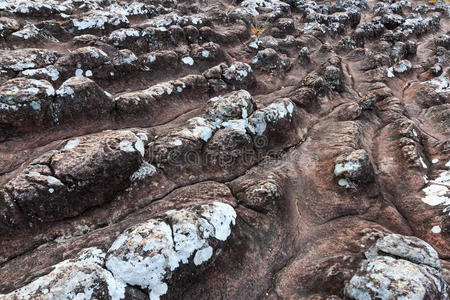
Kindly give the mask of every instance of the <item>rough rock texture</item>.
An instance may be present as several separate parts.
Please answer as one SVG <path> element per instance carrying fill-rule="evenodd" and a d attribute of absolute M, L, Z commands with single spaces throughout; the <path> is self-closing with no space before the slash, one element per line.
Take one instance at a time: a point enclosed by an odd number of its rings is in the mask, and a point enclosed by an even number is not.
<path fill-rule="evenodd" d="M 107 0 L 0 0 L 0 279 L 0 299 L 303 299 L 308 300 L 449 299 L 450 260 L 450 6 L 446 1 L 374 0 L 331 1 L 287 0 L 202 1 L 162 0 L 143 1 Z"/>
<path fill-rule="evenodd" d="M 448 299 L 449 296 L 447 292 L 449 289 L 441 272 L 441 266 L 437 253 L 430 245 L 415 237 L 407 237 L 395 234 L 391 234 L 379 239 L 375 245 L 369 249 L 366 253 L 367 260 L 362 261 L 360 268 L 345 287 L 345 294 L 354 299 L 391 299 L 395 298 L 408 299 Z"/>

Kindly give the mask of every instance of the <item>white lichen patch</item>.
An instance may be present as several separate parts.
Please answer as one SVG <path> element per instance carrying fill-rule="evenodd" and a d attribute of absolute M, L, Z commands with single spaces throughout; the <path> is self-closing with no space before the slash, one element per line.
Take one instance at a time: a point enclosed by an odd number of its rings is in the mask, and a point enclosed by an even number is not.
<path fill-rule="evenodd" d="M 290 7 L 288 4 L 278 0 L 244 0 L 236 10 L 235 8 L 235 13 L 240 13 L 244 12 L 253 16 L 257 16 L 260 14 L 259 11 L 260 8 L 267 10 L 271 10 L 280 13 L 283 11 L 290 11 Z"/>
<path fill-rule="evenodd" d="M 336 164 L 335 167 L 334 171 L 334 175 L 339 177 L 340 176 L 345 173 L 358 171 L 361 167 L 361 163 L 358 161 L 348 161 L 350 162 L 340 163 Z"/>
<path fill-rule="evenodd" d="M 431 181 L 433 183 L 442 185 L 446 186 L 450 188 L 450 171 L 444 171 L 440 173 L 438 177 Z"/>
<path fill-rule="evenodd" d="M 56 95 L 63 97 L 67 96 L 71 96 L 69 97 L 74 98 L 75 93 L 73 89 L 69 86 L 68 87 L 65 81 L 56 91 Z"/>
<path fill-rule="evenodd" d="M 422 201 L 432 206 L 441 205 L 441 204 L 446 205 L 450 205 L 450 199 L 446 196 L 449 191 L 447 187 L 442 185 L 434 184 L 432 184 L 422 190 L 424 191 L 426 195 L 422 200 Z"/>
<path fill-rule="evenodd" d="M 73 25 L 78 31 L 82 31 L 88 29 L 104 29 L 105 25 L 109 25 L 118 27 L 120 25 L 124 26 L 129 24 L 129 20 L 125 15 L 114 12 L 108 11 L 104 11 L 96 10 L 78 18 L 72 20 Z"/>
<path fill-rule="evenodd" d="M 450 87 L 450 81 L 448 77 L 444 75 L 441 75 L 441 76 L 434 78 L 428 82 L 435 86 L 435 91 L 438 93 L 447 92 Z"/>
<path fill-rule="evenodd" d="M 183 63 L 191 66 L 194 64 L 194 61 L 192 57 L 188 56 L 184 57 L 183 56 L 182 61 Z"/>
<path fill-rule="evenodd" d="M 193 261 L 195 265 L 200 265 L 211 258 L 214 250 L 209 244 L 209 239 L 215 238 L 224 242 L 231 233 L 231 226 L 235 223 L 236 213 L 230 205 L 217 202 L 209 204 L 177 210 L 166 211 L 166 217 L 161 219 L 152 219 L 125 232 L 117 238 L 108 251 L 106 262 L 106 267 L 112 272 L 115 277 L 130 285 L 138 286 L 149 291 L 150 300 L 158 299 L 168 291 L 167 279 L 171 277 L 173 272 L 183 264 Z M 165 221 L 170 218 L 170 222 Z"/>
<path fill-rule="evenodd" d="M 240 133 L 241 134 L 246 134 L 248 126 L 249 126 L 247 119 L 240 119 L 238 120 L 232 120 L 224 122 L 221 125 L 222 128 L 230 130 L 234 130 Z"/>
<path fill-rule="evenodd" d="M 176 139 L 174 140 L 169 142 L 169 144 L 176 146 L 180 146 L 182 145 L 182 141 L 180 139 Z"/>
<path fill-rule="evenodd" d="M 197 139 L 201 139 L 206 142 L 211 138 L 213 133 L 219 126 L 214 122 L 212 122 L 201 117 L 196 117 L 188 120 L 189 126 L 177 132 L 183 136 L 192 138 Z"/>
<path fill-rule="evenodd" d="M 419 156 L 419 161 L 421 165 L 424 169 L 427 169 L 428 167 L 425 162 L 421 156 Z"/>
<path fill-rule="evenodd" d="M 16 299 L 20 300 L 37 299 L 93 299 L 94 295 L 103 295 L 107 298 L 113 300 L 119 300 L 125 298 L 125 292 L 126 284 L 120 280 L 116 280 L 110 272 L 103 268 L 105 254 L 102 250 L 95 248 L 87 248 L 82 251 L 77 259 L 72 259 L 63 261 L 54 266 L 53 271 L 46 275 L 38 278 L 27 285 L 6 295 L 0 295 L 0 299 Z"/>
<path fill-rule="evenodd" d="M 260 45 L 262 45 L 262 41 L 261 41 L 257 38 L 256 37 L 254 41 L 253 39 L 253 41 L 249 43 L 249 47 L 254 49 L 257 50 L 259 49 Z"/>
<path fill-rule="evenodd" d="M 64 149 L 72 149 L 79 145 L 80 141 L 77 139 L 72 139 L 74 140 L 69 140 L 64 147 Z"/>
<path fill-rule="evenodd" d="M 81 69 L 76 69 L 75 72 L 75 76 L 78 77 L 82 77 L 83 75 L 83 70 Z"/>
<path fill-rule="evenodd" d="M 144 156 L 145 152 L 145 148 L 144 144 L 142 140 L 138 138 L 134 145 L 134 148 L 139 152 L 142 157 Z"/>
<path fill-rule="evenodd" d="M 339 178 L 338 184 L 343 187 L 346 187 L 347 188 L 351 186 L 351 184 L 347 179 L 341 178 L 340 180 Z"/>
<path fill-rule="evenodd" d="M 395 77 L 393 70 L 393 67 L 389 67 L 387 70 L 387 77 L 391 78 Z"/>
<path fill-rule="evenodd" d="M 202 57 L 207 58 L 210 56 L 210 52 L 207 50 L 202 50 Z"/>
<path fill-rule="evenodd" d="M 137 150 L 133 147 L 133 143 L 130 141 L 124 140 L 126 141 L 121 141 L 119 145 L 120 150 L 126 152 L 134 152 Z"/>
<path fill-rule="evenodd" d="M 449 212 L 450 215 L 450 160 L 445 165 L 449 170 L 445 170 L 441 171 L 437 177 L 429 181 L 428 185 L 422 190 L 426 194 L 422 199 L 422 201 L 431 206 L 435 206 L 440 205 L 444 206 L 444 212 Z"/>
<path fill-rule="evenodd" d="M 64 186 L 64 184 L 57 178 L 52 176 L 48 176 L 47 179 L 47 183 L 52 186 Z"/>
<path fill-rule="evenodd" d="M 135 182 L 133 181 L 137 181 L 144 180 L 145 178 L 152 177 L 157 172 L 155 166 L 147 162 L 143 162 L 138 170 L 133 173 L 130 177 L 130 181 Z"/>
<path fill-rule="evenodd" d="M 294 107 L 291 101 L 287 99 L 281 99 L 260 110 L 255 111 L 248 119 L 249 123 L 249 127 L 250 131 L 254 134 L 261 135 L 265 132 L 268 127 L 273 128 L 277 122 L 283 119 L 291 119 L 293 112 Z"/>
<path fill-rule="evenodd" d="M 141 133 L 138 135 L 130 131 L 126 131 L 131 133 L 135 138 L 135 142 L 132 142 L 128 140 L 124 140 L 119 143 L 119 148 L 121 151 L 128 152 L 138 152 L 142 158 L 145 154 L 145 147 L 144 143 L 148 140 L 147 136 L 145 134 Z"/>
<path fill-rule="evenodd" d="M 440 226 L 433 226 L 431 230 L 433 234 L 434 233 L 437 234 L 441 233 L 441 229 Z"/>
<path fill-rule="evenodd" d="M 46 77 L 54 81 L 58 80 L 59 76 L 60 75 L 58 70 L 52 65 L 51 65 L 44 68 L 34 69 L 30 69 L 22 71 L 22 75 L 26 76 L 27 77 L 39 77 L 41 76 Z"/>
<path fill-rule="evenodd" d="M 248 76 L 249 76 L 249 74 L 253 72 L 251 66 L 246 63 L 239 62 L 235 62 L 231 64 L 231 65 L 225 72 L 223 75 L 224 78 L 228 80 L 234 80 L 241 81 Z"/>
<path fill-rule="evenodd" d="M 199 265 L 207 261 L 212 257 L 213 253 L 213 248 L 210 246 L 208 246 L 204 248 L 197 251 L 194 257 L 194 263 L 195 265 Z"/>

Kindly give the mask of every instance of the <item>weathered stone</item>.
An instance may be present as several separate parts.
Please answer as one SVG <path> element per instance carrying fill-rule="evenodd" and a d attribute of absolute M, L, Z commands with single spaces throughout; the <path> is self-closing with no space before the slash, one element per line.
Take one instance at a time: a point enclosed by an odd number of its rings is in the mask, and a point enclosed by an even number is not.
<path fill-rule="evenodd" d="M 442 275 L 438 255 L 432 247 L 420 239 L 413 237 L 407 237 L 399 235 L 388 235 L 383 238 L 378 240 L 375 246 L 370 249 L 366 254 L 367 260 L 363 261 L 360 268 L 345 287 L 345 294 L 352 299 L 367 299 L 371 298 L 388 299 L 398 298 L 413 299 L 448 299 L 448 287 Z"/>
<path fill-rule="evenodd" d="M 367 152 L 363 149 L 359 149 L 347 154 L 340 155 L 335 161 L 334 175 L 339 178 L 339 185 L 347 187 L 351 187 L 353 183 L 369 183 L 373 181 L 374 177 L 373 168 L 369 159 Z"/>
<path fill-rule="evenodd" d="M 5 130 L 5 134 L 7 134 L 7 130 L 30 131 L 37 127 L 43 127 L 49 124 L 49 109 L 55 95 L 55 91 L 50 83 L 44 80 L 39 80 L 23 78 L 16 78 L 8 81 L 0 87 L 0 122 Z"/>
<path fill-rule="evenodd" d="M 236 213 L 230 205 L 218 202 L 212 203 L 180 210 L 173 210 L 167 211 L 162 219 L 152 219 L 147 222 L 129 229 L 117 238 L 108 251 L 106 259 L 106 267 L 115 277 L 132 286 L 137 286 L 148 291 L 151 299 L 157 299 L 168 292 L 167 282 L 171 279 L 173 273 L 184 265 L 191 264 L 198 266 L 208 261 L 213 256 L 215 247 L 212 240 L 220 242 L 226 241 L 231 232 L 231 228 L 235 223 Z"/>
<path fill-rule="evenodd" d="M 52 111 L 53 121 L 58 125 L 97 121 L 101 119 L 109 119 L 114 109 L 114 104 L 111 98 L 93 81 L 84 77 L 71 77 L 62 84 L 56 91 L 56 96 L 52 106 Z"/>

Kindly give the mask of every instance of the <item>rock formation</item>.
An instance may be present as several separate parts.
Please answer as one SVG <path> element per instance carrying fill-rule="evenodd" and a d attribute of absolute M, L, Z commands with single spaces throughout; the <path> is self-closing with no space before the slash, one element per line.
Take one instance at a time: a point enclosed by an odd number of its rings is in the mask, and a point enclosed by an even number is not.
<path fill-rule="evenodd" d="M 293 299 L 316 300 L 420 299 L 450 300 L 450 4 L 445 0 L 322 1 L 294 0 L 194 1 L 172 0 L 0 0 L 0 279 L 0 299 Z"/>

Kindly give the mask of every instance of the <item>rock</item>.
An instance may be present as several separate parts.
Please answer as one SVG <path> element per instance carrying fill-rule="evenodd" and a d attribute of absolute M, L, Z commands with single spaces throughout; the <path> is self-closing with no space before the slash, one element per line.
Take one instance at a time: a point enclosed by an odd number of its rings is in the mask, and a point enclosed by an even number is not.
<path fill-rule="evenodd" d="M 233 89 L 252 88 L 255 84 L 255 77 L 252 69 L 248 64 L 240 62 L 234 62 L 227 68 L 223 72 L 223 79 L 226 83 L 232 85 Z"/>
<path fill-rule="evenodd" d="M 295 26 L 295 22 L 290 18 L 281 18 L 277 20 L 277 22 L 272 29 L 276 28 L 278 29 L 277 32 L 279 35 L 284 35 L 291 34 L 295 33 L 296 29 Z"/>
<path fill-rule="evenodd" d="M 290 97 L 291 100 L 297 105 L 303 108 L 308 109 L 312 108 L 313 103 L 316 99 L 314 90 L 310 88 L 306 87 L 300 87 L 300 88 L 294 91 Z"/>
<path fill-rule="evenodd" d="M 1 23 L 0 30 L 0 37 L 4 38 L 11 34 L 13 32 L 18 31 L 21 29 L 22 25 L 16 20 L 12 18 L 4 17 L 0 17 L 0 25 Z"/>
<path fill-rule="evenodd" d="M 447 286 L 444 280 L 437 270 L 426 266 L 420 266 L 405 260 L 397 259 L 387 256 L 383 256 L 365 260 L 360 269 L 346 286 L 345 293 L 352 299 L 366 299 L 371 298 L 390 299 L 398 297 L 405 297 L 408 299 L 447 299 L 448 295 L 446 291 Z"/>
<path fill-rule="evenodd" d="M 261 299 L 307 299 L 312 300 L 365 299 L 448 299 L 450 210 L 450 154 L 449 8 L 445 1 L 346 1 L 272 0 L 210 1 L 141 0 L 133 1 L 101 0 L 0 0 L 0 279 L 0 299 Z"/>
<path fill-rule="evenodd" d="M 107 297 L 113 299 L 122 299 L 125 295 L 126 284 L 120 280 L 115 279 L 111 273 L 103 267 L 105 257 L 105 253 L 101 250 L 97 248 L 88 248 L 81 251 L 79 255 L 76 259 L 65 260 L 55 265 L 53 270 L 48 274 L 37 279 L 25 286 L 6 295 L 0 295 L 0 299 L 42 299 L 46 298 L 67 299 L 73 298 L 75 294 L 79 298 L 86 299 Z"/>
<path fill-rule="evenodd" d="M 207 79 L 201 75 L 188 75 L 177 80 L 159 83 L 144 90 L 124 93 L 114 98 L 115 107 L 119 116 L 125 120 L 135 120 L 136 118 L 145 116 L 146 124 L 156 124 L 160 122 L 164 122 L 171 119 L 181 111 L 186 111 L 198 106 L 200 101 L 207 99 L 208 83 Z M 172 106 L 172 112 L 164 113 L 165 109 Z M 196 100 L 190 102 L 186 100 L 192 98 Z M 197 96 L 199 93 L 203 93 L 201 97 Z"/>
<path fill-rule="evenodd" d="M 8 81 L 0 87 L 0 124 L 5 129 L 4 134 L 8 134 L 8 130 L 23 132 L 32 130 L 36 127 L 41 127 L 48 126 L 49 120 L 49 111 L 55 92 L 51 84 L 44 80 L 39 80 L 23 78 L 16 78 Z"/>
<path fill-rule="evenodd" d="M 246 133 L 245 122 L 238 122 L 244 120 L 233 120 L 223 124 L 224 129 L 220 129 L 216 131 L 205 147 L 203 156 L 205 159 L 204 163 L 210 173 L 217 174 L 218 177 L 225 177 L 230 176 L 239 169 L 242 173 L 243 172 L 256 161 L 256 154 L 253 148 L 253 141 L 250 135 Z"/>
<path fill-rule="evenodd" d="M 18 72 L 28 69 L 40 68 L 52 64 L 57 60 L 58 56 L 56 52 L 43 49 L 37 49 L 29 48 L 31 49 L 7 50 L 0 50 L 0 69 L 2 70 Z"/>
<path fill-rule="evenodd" d="M 127 74 L 138 70 L 138 66 L 137 66 L 139 62 L 138 58 L 131 50 L 125 49 L 121 49 L 123 50 L 119 50 L 119 52 L 112 60 L 114 67 L 117 71 L 119 76 L 122 75 L 119 73 Z"/>
<path fill-rule="evenodd" d="M 164 217 L 160 219 L 152 219 L 147 222 L 129 229 L 117 238 L 108 251 L 106 259 L 106 267 L 117 278 L 130 285 L 139 287 L 149 292 L 150 299 L 158 299 L 168 291 L 168 283 L 176 270 L 187 265 L 192 268 L 198 267 L 212 258 L 217 247 L 215 243 L 226 241 L 231 232 L 231 228 L 235 223 L 236 213 L 230 205 L 218 202 L 212 203 L 180 210 L 171 210 L 166 212 Z"/>
<path fill-rule="evenodd" d="M 270 48 L 266 48 L 266 49 L 259 51 L 257 55 L 253 58 L 252 63 L 257 67 L 268 72 L 273 72 L 279 70 L 283 70 L 285 71 L 289 69 L 291 64 L 289 60 L 286 56 L 280 56 L 275 50 Z"/>
<path fill-rule="evenodd" d="M 299 61 L 302 63 L 309 63 L 310 61 L 310 53 L 308 48 L 306 47 L 302 47 L 300 51 L 298 57 Z"/>
<path fill-rule="evenodd" d="M 366 299 L 370 298 L 389 299 L 404 297 L 408 299 L 447 299 L 449 289 L 440 270 L 441 268 L 437 254 L 431 246 L 419 239 L 414 237 L 407 237 L 399 235 L 389 235 L 377 241 L 376 246 L 370 249 L 366 255 L 367 259 L 362 262 L 360 268 L 345 287 L 345 294 L 352 299 Z"/>
<path fill-rule="evenodd" d="M 107 42 L 115 46 L 122 48 L 129 47 L 129 45 L 137 44 L 137 42 L 141 39 L 145 40 L 145 37 L 141 36 L 144 34 L 141 30 L 134 28 L 121 28 L 111 32 L 108 38 Z"/>
<path fill-rule="evenodd" d="M 275 135 L 279 132 L 281 132 L 287 127 L 289 127 L 293 117 L 294 106 L 289 99 L 281 99 L 264 108 L 256 111 L 250 116 L 248 121 L 249 125 L 249 130 L 252 134 L 261 136 L 262 135 Z"/>
<path fill-rule="evenodd" d="M 344 186 L 348 188 L 355 184 L 361 183 L 363 184 L 372 182 L 374 174 L 372 166 L 366 151 L 362 149 L 359 149 L 347 154 L 340 155 L 335 161 L 334 175 L 339 178 L 339 185 Z"/>
<path fill-rule="evenodd" d="M 332 66 L 327 66 L 324 71 L 324 74 L 325 84 L 333 90 L 342 91 L 343 84 L 343 80 L 342 69 L 341 71 L 338 67 Z"/>
<path fill-rule="evenodd" d="M 104 30 L 108 31 L 112 30 L 129 25 L 129 19 L 124 15 L 116 12 L 97 10 L 92 10 L 80 16 L 69 21 L 65 24 L 69 32 L 84 33 L 96 33 L 101 32 Z"/>
<path fill-rule="evenodd" d="M 51 65 L 48 66 L 44 68 L 32 69 L 23 70 L 23 71 L 19 73 L 19 77 L 24 77 L 36 79 L 40 79 L 45 80 L 49 82 L 53 82 L 58 80 L 60 75 L 58 71 L 55 66 Z"/>
<path fill-rule="evenodd" d="M 366 252 L 366 257 L 371 258 L 382 255 L 391 256 L 407 260 L 416 264 L 429 266 L 438 270 L 441 270 L 441 264 L 437 253 L 429 244 L 418 238 L 411 236 L 405 236 L 397 234 L 391 234 L 377 240 L 376 244 Z"/>
<path fill-rule="evenodd" d="M 56 91 L 56 96 L 52 106 L 52 114 L 55 124 L 61 125 L 78 123 L 110 118 L 111 114 L 114 109 L 114 104 L 111 98 L 107 96 L 103 90 L 93 81 L 84 77 L 71 77 L 62 84 Z"/>
<path fill-rule="evenodd" d="M 99 205 L 107 201 L 112 194 L 126 187 L 130 176 L 137 170 L 144 155 L 144 144 L 140 137 L 129 131 L 113 132 L 69 140 L 60 149 L 51 151 L 39 157 L 29 164 L 25 170 L 7 183 L 4 187 L 18 206 L 31 220 L 44 221 L 50 221 L 75 216 L 90 207 Z M 104 186 L 110 186 L 107 191 L 102 190 Z"/>
<path fill-rule="evenodd" d="M 407 60 L 403 60 L 399 62 L 392 67 L 388 69 L 388 77 L 392 77 L 394 76 L 392 72 L 393 71 L 396 73 L 394 74 L 399 74 L 408 72 L 412 68 L 412 64 Z"/>
<path fill-rule="evenodd" d="M 88 47 L 79 48 L 71 53 L 60 58 L 55 65 L 62 77 L 65 79 L 75 76 L 79 77 L 83 76 L 97 78 L 108 78 L 114 76 L 114 69 L 108 56 L 104 51 L 95 47 Z"/>
<path fill-rule="evenodd" d="M 213 120 L 218 119 L 222 121 L 225 121 L 233 119 L 244 119 L 253 113 L 256 108 L 256 106 L 251 95 L 245 90 L 242 90 L 230 93 L 225 96 L 220 96 L 209 99 L 210 105 L 207 111 L 208 116 L 210 116 Z"/>
<path fill-rule="evenodd" d="M 42 46 L 46 43 L 54 42 L 58 42 L 58 40 L 50 34 L 45 32 L 32 24 L 27 24 L 20 30 L 12 33 L 8 39 L 8 42 L 18 46 L 25 47 L 31 47 Z"/>
<path fill-rule="evenodd" d="M 65 42 L 69 41 L 71 37 L 70 33 L 63 28 L 59 22 L 52 20 L 47 20 L 36 24 L 36 26 L 40 31 L 42 35 L 46 36 L 49 40 L 54 42 L 61 41 Z"/>
<path fill-rule="evenodd" d="M 394 29 L 400 25 L 404 22 L 404 18 L 402 16 L 395 14 L 388 14 L 390 15 L 385 15 L 383 16 L 381 21 L 382 23 L 386 28 L 391 30 Z"/>
<path fill-rule="evenodd" d="M 246 0 L 240 3 L 239 7 L 235 9 L 232 13 L 236 15 L 243 14 L 253 16 L 257 16 L 267 8 L 271 12 L 282 15 L 288 15 L 290 11 L 290 7 L 288 4 L 278 0 L 266 0 L 262 2 L 257 1 L 253 0 Z"/>

